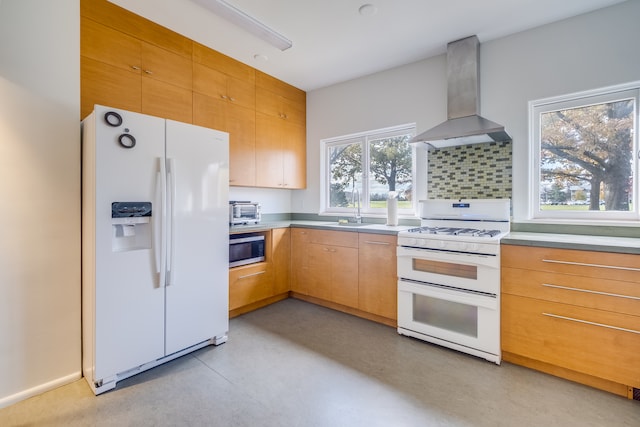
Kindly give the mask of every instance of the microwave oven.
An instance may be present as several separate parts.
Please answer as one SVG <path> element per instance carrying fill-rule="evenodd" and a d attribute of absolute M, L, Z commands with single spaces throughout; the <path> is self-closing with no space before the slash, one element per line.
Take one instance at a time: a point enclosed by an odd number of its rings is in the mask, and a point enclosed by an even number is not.
<path fill-rule="evenodd" d="M 241 234 L 231 234 L 229 240 L 229 266 L 233 267 L 265 261 L 265 235 L 258 233 L 243 233 Z"/>
<path fill-rule="evenodd" d="M 229 201 L 229 225 L 258 224 L 261 218 L 260 210 L 261 210 L 260 204 L 256 202 L 242 201 Z"/>

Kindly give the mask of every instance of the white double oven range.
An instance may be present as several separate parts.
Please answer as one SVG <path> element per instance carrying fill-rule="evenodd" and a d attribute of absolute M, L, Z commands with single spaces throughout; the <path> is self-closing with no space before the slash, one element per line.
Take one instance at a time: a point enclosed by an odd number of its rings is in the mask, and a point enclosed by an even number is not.
<path fill-rule="evenodd" d="M 500 338 L 500 239 L 510 231 L 510 201 L 506 199 L 451 200 L 438 199 L 421 201 L 421 227 L 398 233 L 397 263 L 398 279 L 398 333 L 447 347 L 480 357 L 497 364 L 501 363 Z"/>

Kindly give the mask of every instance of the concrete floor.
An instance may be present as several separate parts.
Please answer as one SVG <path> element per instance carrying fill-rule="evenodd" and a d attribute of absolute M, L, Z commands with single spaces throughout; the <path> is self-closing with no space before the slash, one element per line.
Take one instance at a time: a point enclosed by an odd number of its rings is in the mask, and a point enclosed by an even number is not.
<path fill-rule="evenodd" d="M 510 364 L 498 365 L 450 350 L 398 335 L 394 329 L 300 301 L 290 299 L 231 320 L 229 342 L 219 347 L 209 347 L 120 382 L 115 390 L 96 397 L 82 380 L 0 410 L 0 426 L 386 426 L 582 426 L 640 426 L 640 403 Z"/>

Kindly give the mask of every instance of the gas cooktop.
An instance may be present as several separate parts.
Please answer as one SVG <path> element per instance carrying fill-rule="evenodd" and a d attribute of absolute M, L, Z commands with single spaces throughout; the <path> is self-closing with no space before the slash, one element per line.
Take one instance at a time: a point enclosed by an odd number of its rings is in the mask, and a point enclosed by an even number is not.
<path fill-rule="evenodd" d="M 427 226 L 407 230 L 408 233 L 416 233 L 432 235 L 462 236 L 481 237 L 494 237 L 504 232 L 503 231 L 495 229 L 490 230 L 484 229 L 457 227 L 447 227 Z"/>

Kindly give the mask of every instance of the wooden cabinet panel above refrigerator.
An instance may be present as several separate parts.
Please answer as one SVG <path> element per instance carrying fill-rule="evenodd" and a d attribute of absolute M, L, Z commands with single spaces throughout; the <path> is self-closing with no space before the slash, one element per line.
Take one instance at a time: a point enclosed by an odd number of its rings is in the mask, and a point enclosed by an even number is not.
<path fill-rule="evenodd" d="M 306 93 L 301 90 L 159 25 L 105 0 L 81 0 L 81 120 L 93 110 L 94 104 L 106 105 L 225 131 L 230 134 L 230 185 L 238 186 L 298 189 L 306 187 Z"/>

